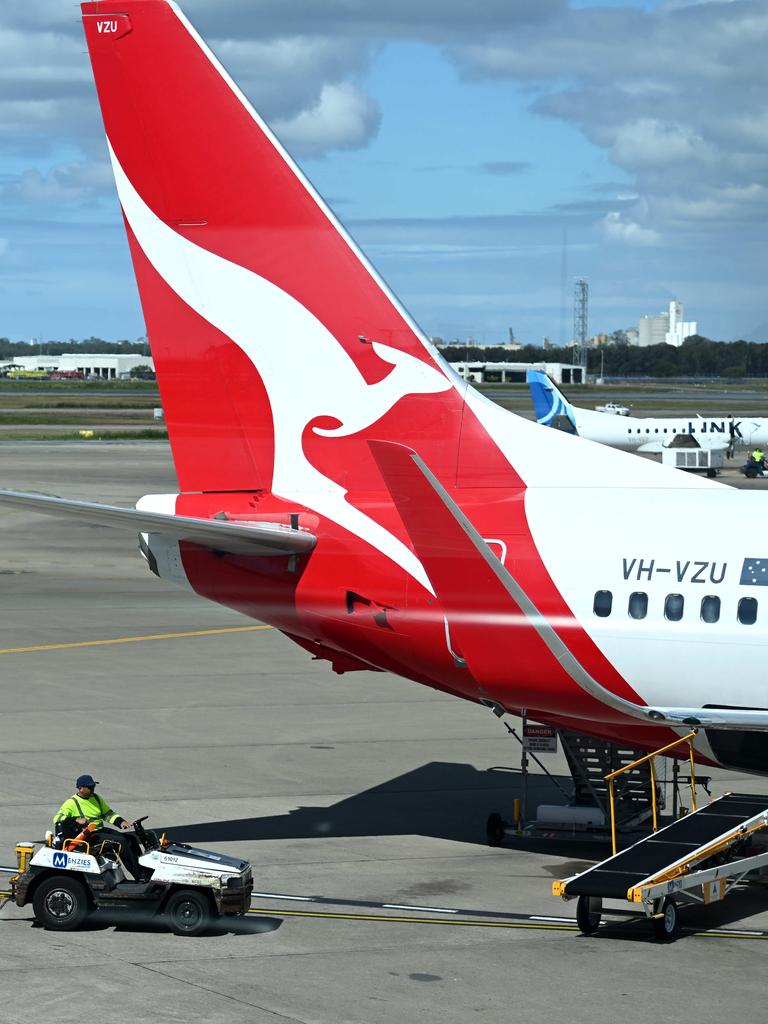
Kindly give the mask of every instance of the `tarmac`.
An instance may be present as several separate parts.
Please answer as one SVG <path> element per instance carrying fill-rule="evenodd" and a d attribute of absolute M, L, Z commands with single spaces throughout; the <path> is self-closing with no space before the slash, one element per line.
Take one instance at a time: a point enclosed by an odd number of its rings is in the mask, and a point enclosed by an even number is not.
<path fill-rule="evenodd" d="M 241 926 L 194 939 L 175 937 L 157 923 L 99 918 L 78 933 L 48 933 L 34 926 L 31 910 L 7 906 L 0 913 L 0 1015 L 9 1024 L 41 1019 L 67 1024 L 104 1015 L 137 1022 L 358 1024 L 540 1021 L 645 1023 L 651 1015 L 703 1024 L 762 1013 L 768 952 L 768 890 L 752 886 L 714 907 L 683 911 L 685 935 L 672 946 L 654 943 L 647 922 L 618 914 L 591 939 L 574 930 L 575 905 L 552 898 L 550 884 L 608 853 L 604 845 L 565 835 L 487 847 L 484 822 L 492 810 L 509 817 L 520 774 L 489 769 L 519 764 L 519 748 L 489 711 L 383 673 L 336 675 L 275 632 L 151 576 L 131 534 L 0 509 L 0 766 L 0 864 L 12 865 L 15 841 L 41 837 L 78 774 L 92 771 L 114 809 L 182 840 L 250 858 L 259 895 Z M 153 442 L 129 444 L 5 444 L 0 447 L 1 486 L 130 505 L 143 493 L 176 490 L 168 446 Z M 768 781 L 715 771 L 712 791 L 768 792 Z M 528 805 L 561 801 L 556 789 L 534 766 Z M 556 777 L 566 772 L 560 753 L 541 756 Z"/>

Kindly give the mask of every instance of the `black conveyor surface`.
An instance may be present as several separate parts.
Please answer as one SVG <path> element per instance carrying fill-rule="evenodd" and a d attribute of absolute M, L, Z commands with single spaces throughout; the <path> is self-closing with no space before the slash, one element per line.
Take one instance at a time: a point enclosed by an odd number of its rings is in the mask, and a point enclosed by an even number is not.
<path fill-rule="evenodd" d="M 768 811 L 768 796 L 762 797 L 750 794 L 729 794 L 673 823 L 577 876 L 566 885 L 565 893 L 570 896 L 586 895 L 625 899 L 627 890 L 649 876 L 655 874 L 759 814 Z"/>

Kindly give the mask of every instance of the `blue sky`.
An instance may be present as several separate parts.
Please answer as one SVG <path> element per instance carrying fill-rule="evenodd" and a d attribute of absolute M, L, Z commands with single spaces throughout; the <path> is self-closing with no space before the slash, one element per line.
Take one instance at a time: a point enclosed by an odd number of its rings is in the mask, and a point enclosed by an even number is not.
<path fill-rule="evenodd" d="M 571 3 L 566 0 L 425 0 L 420 1 L 302 0 L 188 0 L 183 7 L 428 334 L 450 338 L 506 341 L 509 326 L 525 342 L 570 340 L 572 284 L 577 275 L 589 279 L 591 332 L 627 327 L 678 297 L 708 337 L 768 339 L 766 214 L 768 210 L 768 74 L 763 56 L 768 38 L 768 8 L 762 0 Z M 35 0 L 0 14 L 0 336 L 138 338 L 144 331 L 79 27 L 70 8 L 53 0 Z"/>

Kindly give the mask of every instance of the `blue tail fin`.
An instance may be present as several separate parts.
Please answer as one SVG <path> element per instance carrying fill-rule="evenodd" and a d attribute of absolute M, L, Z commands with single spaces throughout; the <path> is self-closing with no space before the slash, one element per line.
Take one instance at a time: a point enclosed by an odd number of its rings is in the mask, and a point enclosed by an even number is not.
<path fill-rule="evenodd" d="M 572 407 L 544 372 L 528 369 L 526 379 L 530 389 L 536 417 L 539 423 L 545 425 L 553 425 L 553 421 L 558 417 L 565 416 L 571 424 L 575 426 Z"/>

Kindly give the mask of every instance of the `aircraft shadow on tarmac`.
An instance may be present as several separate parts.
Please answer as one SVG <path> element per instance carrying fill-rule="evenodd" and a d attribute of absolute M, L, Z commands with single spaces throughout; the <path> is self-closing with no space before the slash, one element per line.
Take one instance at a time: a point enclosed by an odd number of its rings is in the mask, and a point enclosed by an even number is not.
<path fill-rule="evenodd" d="M 519 774 L 508 771 L 480 770 L 471 765 L 440 762 L 431 762 L 379 785 L 344 799 L 328 807 L 298 807 L 289 814 L 168 826 L 167 831 L 174 840 L 189 843 L 210 843 L 273 839 L 328 838 L 373 836 L 416 835 L 480 844 L 486 844 L 485 822 L 489 813 L 496 811 L 511 819 L 513 800 L 521 795 L 521 780 Z M 555 785 L 543 776 L 529 776 L 528 801 L 531 808 L 542 802 L 566 802 Z M 570 778 L 557 780 L 569 791 L 572 785 Z"/>

